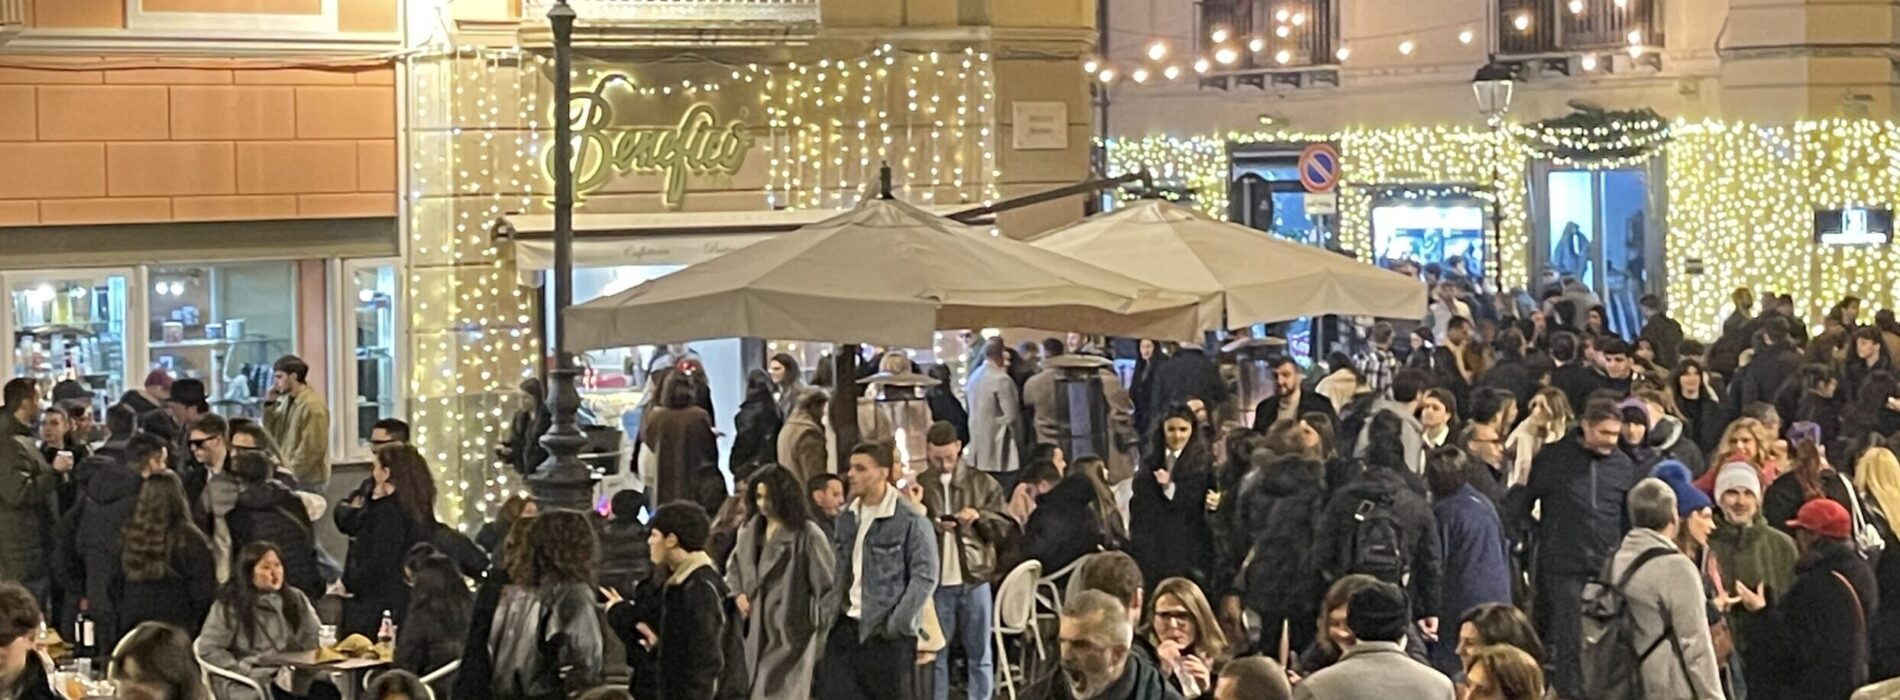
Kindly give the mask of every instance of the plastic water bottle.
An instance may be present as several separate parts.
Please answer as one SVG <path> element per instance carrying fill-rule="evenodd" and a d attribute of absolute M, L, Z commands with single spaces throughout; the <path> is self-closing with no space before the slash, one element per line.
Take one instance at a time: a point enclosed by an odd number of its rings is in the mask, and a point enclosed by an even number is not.
<path fill-rule="evenodd" d="M 396 635 L 397 627 L 389 610 L 385 610 L 382 614 L 382 618 L 378 629 L 377 638 L 378 643 L 384 645 L 393 645 Z"/>

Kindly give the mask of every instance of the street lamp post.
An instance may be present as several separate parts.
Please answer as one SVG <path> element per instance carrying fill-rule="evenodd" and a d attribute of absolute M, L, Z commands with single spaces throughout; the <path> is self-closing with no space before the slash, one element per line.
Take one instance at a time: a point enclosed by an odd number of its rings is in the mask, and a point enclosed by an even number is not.
<path fill-rule="evenodd" d="M 1502 261 L 1504 216 L 1502 212 L 1503 200 L 1501 140 L 1505 116 L 1510 108 L 1514 92 L 1514 74 L 1511 69 L 1497 62 L 1495 55 L 1473 75 L 1472 86 L 1479 110 L 1492 130 L 1492 175 L 1491 190 L 1492 250 L 1490 260 L 1496 292 L 1502 293 L 1506 290 Z"/>
<path fill-rule="evenodd" d="M 554 169 L 555 189 L 554 222 L 555 259 L 552 283 L 556 295 L 551 309 L 555 366 L 549 373 L 547 404 L 551 415 L 551 429 L 539 439 L 550 455 L 527 480 L 541 508 L 584 510 L 590 506 L 595 478 L 590 467 L 578 457 L 588 441 L 577 426 L 580 400 L 576 382 L 578 372 L 566 348 L 563 312 L 573 304 L 573 236 L 572 127 L 566 111 L 571 100 L 572 32 L 577 13 L 563 0 L 559 0 L 547 14 L 554 40 L 554 98 L 555 110 Z"/>

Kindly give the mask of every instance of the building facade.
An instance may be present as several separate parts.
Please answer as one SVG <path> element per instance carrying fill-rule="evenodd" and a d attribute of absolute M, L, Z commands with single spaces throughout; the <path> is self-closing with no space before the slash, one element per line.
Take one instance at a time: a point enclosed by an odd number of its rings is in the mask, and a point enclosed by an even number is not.
<path fill-rule="evenodd" d="M 1559 276 L 1576 277 L 1603 298 L 1613 326 L 1631 333 L 1641 320 L 1634 304 L 1645 292 L 1663 295 L 1693 335 L 1711 338 L 1735 286 L 1791 293 L 1814 322 L 1848 293 L 1891 305 L 1895 259 L 1883 236 L 1823 240 L 1846 221 L 1882 229 L 1897 195 L 1888 155 L 1895 83 L 1891 73 L 1892 8 L 1875 4 L 1813 4 L 1735 0 L 1713 4 L 1646 0 L 1440 0 L 1394 5 L 1327 0 L 1111 0 L 1107 5 L 1109 46 L 1095 65 L 1098 98 L 1107 103 L 1110 161 L 1170 171 L 1209 210 L 1261 228 L 1347 248 L 1369 257 L 1440 262 L 1455 254 L 1508 289 Z M 1300 156 L 1313 143 L 1339 150 L 1336 194 L 1313 196 L 1298 180 Z M 1508 111 L 1474 82 L 1488 62 L 1512 78 Z"/>
<path fill-rule="evenodd" d="M 275 358 L 295 352 L 312 364 L 312 380 L 335 408 L 332 453 L 339 461 L 367 455 L 368 424 L 401 413 L 403 363 L 398 359 L 401 261 L 397 192 L 400 17 L 397 0 L 254 0 L 8 0 L 0 3 L 0 247 L 1 326 L 9 330 L 0 375 L 80 380 L 95 392 L 100 411 L 155 370 L 205 381 L 214 411 L 233 416 L 257 416 Z"/>
<path fill-rule="evenodd" d="M 1087 2 L 1020 3 L 990 0 L 582 0 L 570 3 L 578 15 L 572 103 L 562 110 L 553 101 L 548 2 L 463 2 L 439 7 L 411 3 L 410 24 L 434 29 L 417 33 L 408 62 L 406 205 L 413 417 L 418 442 L 453 483 L 448 508 L 477 517 L 523 483 L 493 455 L 522 396 L 515 388 L 550 364 L 551 191 L 549 149 L 553 120 L 567 116 L 576 127 L 577 303 L 622 290 L 722 252 L 850 208 L 873 195 L 881 166 L 891 167 L 896 197 L 947 213 L 1087 179 L 1093 127 L 1086 84 L 1076 76 L 1094 41 L 1094 6 Z M 583 400 L 597 423 L 633 433 L 655 359 L 674 356 L 664 348 L 631 346 L 584 352 Z M 810 370 L 826 346 L 773 338 L 690 343 L 712 381 L 715 422 L 730 429 L 749 369 L 761 368 L 769 352 L 793 354 Z M 1080 215 L 1081 197 L 1006 212 L 994 222 L 997 235 L 1029 235 Z"/>

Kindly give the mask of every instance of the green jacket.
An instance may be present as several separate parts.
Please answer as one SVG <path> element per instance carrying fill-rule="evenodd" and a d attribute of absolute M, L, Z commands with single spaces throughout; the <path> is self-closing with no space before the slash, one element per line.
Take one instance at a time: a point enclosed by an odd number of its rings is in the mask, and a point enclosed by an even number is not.
<path fill-rule="evenodd" d="M 331 467 L 327 457 L 329 422 L 328 410 L 320 394 L 306 385 L 289 395 L 279 397 L 265 405 L 264 427 L 275 442 L 288 470 L 296 477 L 301 485 L 320 485 L 330 479 Z"/>
<path fill-rule="evenodd" d="M 1792 538 L 1769 525 L 1759 512 L 1748 525 L 1734 525 L 1718 512 L 1716 529 L 1709 536 L 1708 548 L 1714 556 L 1728 594 L 1734 596 L 1733 586 L 1738 582 L 1751 588 L 1766 583 L 1765 595 L 1772 601 L 1792 587 L 1799 552 Z M 1737 605 L 1725 612 L 1732 618 L 1746 618 L 1752 615 L 1745 607 Z M 1742 642 L 1738 634 L 1735 640 L 1739 646 Z"/>
<path fill-rule="evenodd" d="M 58 478 L 33 446 L 31 430 L 10 413 L 0 414 L 0 534 L 0 580 L 33 581 L 48 577 L 47 559 L 49 526 L 54 518 L 54 494 Z"/>

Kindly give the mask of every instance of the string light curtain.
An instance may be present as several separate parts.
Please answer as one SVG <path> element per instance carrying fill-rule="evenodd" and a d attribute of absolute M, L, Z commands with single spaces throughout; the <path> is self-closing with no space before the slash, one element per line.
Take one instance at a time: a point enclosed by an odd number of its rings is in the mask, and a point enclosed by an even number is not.
<path fill-rule="evenodd" d="M 443 492 L 438 519 L 470 528 L 493 516 L 501 500 L 527 486 L 495 453 L 522 398 L 516 389 L 542 358 L 532 287 L 523 286 L 511 253 L 494 241 L 490 227 L 505 214 L 551 212 L 552 183 L 545 171 L 553 111 L 549 57 L 513 49 L 447 47 L 409 56 L 408 168 L 406 181 L 410 383 L 410 411 L 415 443 L 431 463 Z M 659 61 L 584 62 L 575 66 L 575 91 L 631 91 L 626 105 L 648 105 L 610 129 L 666 130 L 696 103 L 718 106 L 717 126 L 736 121 L 751 146 L 738 172 L 686 169 L 685 188 L 719 190 L 716 209 L 848 209 L 868 193 L 881 163 L 891 163 L 902 198 L 920 205 L 989 204 L 998 199 L 999 179 L 994 66 L 989 52 L 975 47 L 912 49 L 881 45 L 853 55 L 774 63 L 731 63 L 700 55 Z M 651 211 L 660 206 L 668 173 L 607 173 L 612 182 L 585 196 L 576 211 Z"/>

